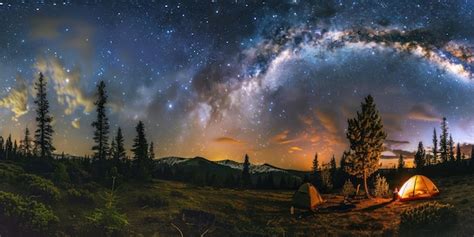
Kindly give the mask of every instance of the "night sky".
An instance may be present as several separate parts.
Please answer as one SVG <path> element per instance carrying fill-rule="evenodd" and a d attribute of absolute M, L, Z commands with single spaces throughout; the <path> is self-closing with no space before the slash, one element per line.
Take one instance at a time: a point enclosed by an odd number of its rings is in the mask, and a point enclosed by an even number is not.
<path fill-rule="evenodd" d="M 54 143 L 58 151 L 78 155 L 91 154 L 94 111 L 94 94 L 97 81 L 106 80 L 110 101 L 109 114 L 113 136 L 118 126 L 124 129 L 128 150 L 135 133 L 134 128 L 139 119 L 144 121 L 149 139 L 154 142 L 157 156 L 203 156 L 212 160 L 231 159 L 241 161 L 246 152 L 254 163 L 268 163 L 285 168 L 308 169 L 315 152 L 320 153 L 320 159 L 326 163 L 334 153 L 338 159 L 347 145 L 344 132 L 347 126 L 347 118 L 354 116 L 363 98 L 370 93 L 374 96 L 388 134 L 387 149 L 414 150 L 420 140 L 430 147 L 433 128 L 438 128 L 441 117 L 446 116 L 455 142 L 474 143 L 474 85 L 472 81 L 474 66 L 474 1 L 467 0 L 435 1 L 398 0 L 374 1 L 317 1 L 282 0 L 274 1 L 132 1 L 90 1 L 79 4 L 72 1 L 18 1 L 4 2 L 0 1 L 0 127 L 2 137 L 11 134 L 18 140 L 27 125 L 32 131 L 35 126 L 32 84 L 41 70 L 49 80 L 49 95 L 56 133 Z"/>

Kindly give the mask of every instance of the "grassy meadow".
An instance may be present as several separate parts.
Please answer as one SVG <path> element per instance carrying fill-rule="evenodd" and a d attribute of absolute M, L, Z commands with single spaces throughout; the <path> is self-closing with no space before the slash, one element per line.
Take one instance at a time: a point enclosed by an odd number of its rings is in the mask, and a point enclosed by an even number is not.
<path fill-rule="evenodd" d="M 206 236 L 356 236 L 397 236 L 400 219 L 400 213 L 405 209 L 431 200 L 423 200 L 408 202 L 392 202 L 388 199 L 361 200 L 356 204 L 356 208 L 349 211 L 340 211 L 333 208 L 342 201 L 342 197 L 334 194 L 322 195 L 326 201 L 317 212 L 313 213 L 297 209 L 294 215 L 290 215 L 291 198 L 294 191 L 266 191 L 206 188 L 177 182 L 154 180 L 152 184 L 142 185 L 129 184 L 121 186 L 117 189 L 119 209 L 126 214 L 130 223 L 130 234 L 148 236 L 179 236 L 179 231 L 170 223 L 173 223 L 183 232 L 184 236 L 198 236 L 208 229 Z M 474 176 L 465 176 L 434 179 L 442 193 L 434 200 L 454 205 L 458 217 L 456 226 L 440 233 L 439 236 L 471 236 L 474 231 Z M 78 206 L 66 204 L 58 205 L 55 209 L 61 220 L 67 220 L 64 228 L 74 228 L 78 221 L 91 206 Z M 180 220 L 182 209 L 198 210 L 215 215 L 215 221 L 211 224 L 200 226 L 194 223 L 186 224 Z M 162 201 L 160 205 L 152 207 L 137 201 L 143 195 Z M 423 234 L 422 229 L 418 234 Z"/>

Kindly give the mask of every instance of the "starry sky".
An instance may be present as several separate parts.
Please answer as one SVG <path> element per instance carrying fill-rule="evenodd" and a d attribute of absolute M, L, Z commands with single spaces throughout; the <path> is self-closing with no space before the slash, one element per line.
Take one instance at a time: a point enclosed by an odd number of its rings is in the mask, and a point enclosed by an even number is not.
<path fill-rule="evenodd" d="M 58 151 L 76 155 L 91 154 L 94 111 L 94 94 L 97 81 L 106 81 L 109 95 L 109 114 L 113 136 L 118 126 L 123 127 L 128 149 L 135 134 L 134 128 L 139 119 L 144 121 L 149 140 L 154 142 L 157 156 L 203 156 L 212 160 L 231 159 L 240 161 L 246 152 L 254 163 L 268 163 L 285 168 L 308 169 L 316 151 L 324 163 L 334 154 L 338 158 L 348 145 L 344 132 L 347 126 L 347 118 L 353 117 L 364 97 L 372 93 L 380 111 L 388 137 L 386 153 L 396 154 L 396 150 L 414 151 L 419 140 L 430 146 L 433 128 L 439 128 L 441 117 L 446 116 L 455 142 L 474 143 L 473 67 L 474 63 L 474 1 L 465 0 L 435 1 L 400 0 L 354 1 L 339 0 L 217 1 L 200 0 L 178 1 L 80 1 L 0 1 L 0 135 L 19 139 L 26 126 L 34 130 L 34 93 L 32 85 L 39 72 L 43 72 L 49 81 L 49 95 L 56 133 L 54 143 Z"/>

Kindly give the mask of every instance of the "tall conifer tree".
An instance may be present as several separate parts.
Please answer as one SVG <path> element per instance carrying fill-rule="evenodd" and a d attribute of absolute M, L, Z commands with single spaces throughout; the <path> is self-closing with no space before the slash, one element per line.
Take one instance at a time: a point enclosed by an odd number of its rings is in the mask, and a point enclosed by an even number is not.
<path fill-rule="evenodd" d="M 94 159 L 102 162 L 106 160 L 109 149 L 108 143 L 109 125 L 108 118 L 106 112 L 106 106 L 108 97 L 105 88 L 105 82 L 101 80 L 97 86 L 97 98 L 95 102 L 97 115 L 96 120 L 92 123 L 92 127 L 95 128 L 93 139 L 95 143 L 92 149 L 94 152 Z"/>
<path fill-rule="evenodd" d="M 417 169 L 420 169 L 424 167 L 426 163 L 426 153 L 422 142 L 420 141 L 418 145 L 418 149 L 414 157 L 414 162 Z"/>
<path fill-rule="evenodd" d="M 432 150 L 433 156 L 431 161 L 428 161 L 428 165 L 435 164 L 437 163 L 438 157 L 438 140 L 436 132 L 436 128 L 433 128 L 433 136 L 432 140 L 433 142 L 433 146 Z"/>
<path fill-rule="evenodd" d="M 347 155 L 347 169 L 348 173 L 363 179 L 365 192 L 367 197 L 371 198 L 367 183 L 367 179 L 375 172 L 378 170 L 380 157 L 383 150 L 383 144 L 386 137 L 387 136 L 383 129 L 382 120 L 377 109 L 372 96 L 370 95 L 365 98 L 364 103 L 361 103 L 361 111 L 357 113 L 356 117 L 348 120 L 348 127 L 346 135 L 350 144 L 350 149 Z"/>
<path fill-rule="evenodd" d="M 443 162 L 443 163 L 448 161 L 449 152 L 448 141 L 448 129 L 447 122 L 445 117 L 444 116 L 441 123 L 441 127 L 440 142 L 439 140 L 440 146 L 440 154 L 441 162 Z"/>
<path fill-rule="evenodd" d="M 250 163 L 248 154 L 245 154 L 245 155 L 242 172 L 242 185 L 245 187 L 249 187 L 251 184 L 250 164 Z"/>
<path fill-rule="evenodd" d="M 47 83 L 42 73 L 40 73 L 38 79 L 35 83 L 34 87 L 36 91 L 36 98 L 34 102 L 36 106 L 36 118 L 37 128 L 35 132 L 35 148 L 40 158 L 51 158 L 53 153 L 55 149 L 52 143 L 54 131 L 52 125 L 53 118 L 50 114 L 49 109 L 49 102 L 47 98 Z"/>

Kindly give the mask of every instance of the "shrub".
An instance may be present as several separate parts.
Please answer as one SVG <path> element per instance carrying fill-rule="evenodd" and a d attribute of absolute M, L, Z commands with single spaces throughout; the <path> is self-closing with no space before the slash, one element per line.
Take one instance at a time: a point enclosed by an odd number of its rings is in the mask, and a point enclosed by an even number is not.
<path fill-rule="evenodd" d="M 386 180 L 387 179 L 379 174 L 376 177 L 374 184 L 374 189 L 375 187 L 374 194 L 377 197 L 387 197 L 390 195 L 389 186 Z"/>
<path fill-rule="evenodd" d="M 39 195 L 43 201 L 56 201 L 60 198 L 60 194 L 59 190 L 51 181 L 33 174 L 21 174 L 18 178 L 19 183 L 26 188 L 30 194 L 35 195 Z"/>
<path fill-rule="evenodd" d="M 169 205 L 168 201 L 164 199 L 160 196 L 156 194 L 145 194 L 138 196 L 136 200 L 137 205 L 141 207 L 147 206 L 153 208 L 159 208 L 164 207 Z"/>
<path fill-rule="evenodd" d="M 329 169 L 330 168 L 323 168 L 320 173 L 322 186 L 322 189 L 327 192 L 333 189 L 332 179 L 331 173 Z"/>
<path fill-rule="evenodd" d="M 432 231 L 438 231 L 446 229 L 451 226 L 456 222 L 456 216 L 455 211 L 453 206 L 448 204 L 441 204 L 437 202 L 430 202 L 428 203 L 424 203 L 412 208 L 405 210 L 401 213 L 400 228 L 400 232 L 408 232 L 415 231 L 419 232 L 420 230 L 429 232 Z"/>
<path fill-rule="evenodd" d="M 113 192 L 107 192 L 105 199 L 106 203 L 104 208 L 96 208 L 92 214 L 86 217 L 87 221 L 87 227 L 86 231 L 94 235 L 101 236 L 120 236 L 125 235 L 129 223 L 126 216 L 118 211 L 115 204 L 116 202 L 115 197 Z"/>
<path fill-rule="evenodd" d="M 9 182 L 15 180 L 16 177 L 21 174 L 24 173 L 24 170 L 19 166 L 11 164 L 5 163 L 0 163 L 0 180 L 3 181 Z"/>
<path fill-rule="evenodd" d="M 94 197 L 92 193 L 87 190 L 83 189 L 79 189 L 71 188 L 67 190 L 67 196 L 70 201 L 78 203 L 87 204 L 94 204 Z"/>
<path fill-rule="evenodd" d="M 51 230 L 51 227 L 59 221 L 58 217 L 54 215 L 54 212 L 41 203 L 11 193 L 0 191 L 0 218 L 2 219 L 2 223 L 7 225 L 7 229 L 15 232 L 26 233 L 45 233 Z"/>
<path fill-rule="evenodd" d="M 55 168 L 52 176 L 54 181 L 59 184 L 66 183 L 70 183 L 70 177 L 67 171 L 67 169 L 65 165 L 61 163 L 58 163 Z"/>
<path fill-rule="evenodd" d="M 342 194 L 344 197 L 348 197 L 354 195 L 356 191 L 351 181 L 350 180 L 346 180 L 346 181 L 343 186 L 342 189 Z"/>

